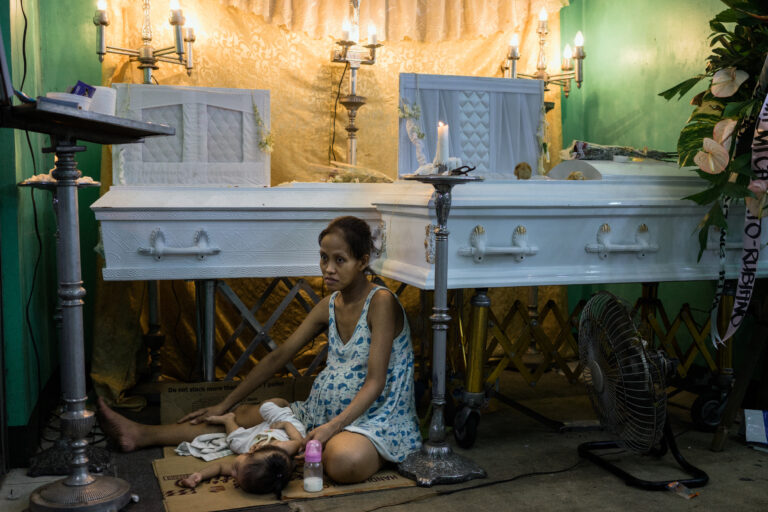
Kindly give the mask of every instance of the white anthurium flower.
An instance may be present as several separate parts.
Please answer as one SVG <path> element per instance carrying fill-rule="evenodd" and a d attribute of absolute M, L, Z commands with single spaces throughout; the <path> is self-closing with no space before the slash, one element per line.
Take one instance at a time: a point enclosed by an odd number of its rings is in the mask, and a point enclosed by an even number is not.
<path fill-rule="evenodd" d="M 727 150 L 730 150 L 732 135 L 737 124 L 736 119 L 723 119 L 715 125 L 713 133 L 713 139 Z"/>
<path fill-rule="evenodd" d="M 768 189 L 768 180 L 754 180 L 749 184 L 748 189 L 754 193 L 756 197 L 746 197 L 745 200 L 747 208 L 755 217 L 762 218 L 764 215 L 764 210 L 768 196 L 766 192 Z"/>
<path fill-rule="evenodd" d="M 701 170 L 710 174 L 717 174 L 722 173 L 729 161 L 728 151 L 721 145 L 711 138 L 703 138 L 703 149 L 696 154 L 693 161 L 699 166 Z"/>
<path fill-rule="evenodd" d="M 746 71 L 738 70 L 734 67 L 730 67 L 719 70 L 715 73 L 712 80 L 711 91 L 714 96 L 721 98 L 726 98 L 731 96 L 737 91 L 740 86 L 750 76 Z"/>

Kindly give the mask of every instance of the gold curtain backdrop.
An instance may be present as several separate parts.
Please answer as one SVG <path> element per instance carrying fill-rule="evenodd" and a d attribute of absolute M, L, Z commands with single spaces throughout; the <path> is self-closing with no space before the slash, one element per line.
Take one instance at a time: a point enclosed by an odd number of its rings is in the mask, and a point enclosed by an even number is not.
<path fill-rule="evenodd" d="M 494 36 L 499 32 L 522 31 L 527 21 L 543 7 L 550 13 L 555 13 L 568 4 L 568 0 L 359 0 L 360 37 L 367 37 L 368 23 L 375 23 L 380 38 L 389 41 L 408 40 L 422 42 L 436 42 Z M 268 23 L 284 27 L 291 31 L 304 33 L 316 39 L 323 39 L 330 35 L 340 35 L 342 23 L 349 10 L 350 0 L 220 0 L 222 4 L 258 15 Z"/>
<path fill-rule="evenodd" d="M 334 105 L 344 65 L 330 63 L 330 54 L 348 11 L 348 0 L 183 0 L 181 4 L 188 24 L 195 27 L 194 70 L 190 78 L 182 67 L 163 63 L 154 74 L 159 84 L 269 90 L 274 151 L 271 156 L 271 183 L 326 180 L 327 174 L 312 170 L 314 164 L 328 165 Z M 557 0 L 360 0 L 361 38 L 366 36 L 368 19 L 375 20 L 382 43 L 375 66 L 362 66 L 358 74 L 358 93 L 368 100 L 358 114 L 357 164 L 397 177 L 399 73 L 409 73 L 501 77 L 500 67 L 513 32 L 520 34 L 520 72 L 534 72 L 538 48 L 536 29 L 540 7 L 545 5 L 549 14 L 548 58 L 551 72 L 558 72 L 560 59 L 559 9 L 568 2 Z M 144 364 L 140 332 L 147 329 L 146 306 L 142 310 L 143 283 L 100 282 L 95 294 L 96 308 L 93 375 L 98 391 L 117 403 L 136 380 L 135 353 Z M 161 318 L 167 337 L 162 352 L 163 372 L 169 379 L 188 379 L 195 352 L 193 294 L 192 284 L 163 282 L 161 286 Z M 129 48 L 140 47 L 142 16 L 140 3 L 130 0 L 109 1 L 110 26 L 106 28 L 107 45 Z M 142 83 L 142 73 L 124 56 L 107 54 L 102 69 L 103 83 Z M 156 47 L 168 46 L 174 40 L 167 19 L 169 0 L 152 1 L 153 41 Z M 550 148 L 562 148 L 559 88 L 553 87 L 544 97 L 556 105 L 547 115 L 546 139 Z M 217 351 L 240 321 L 226 306 L 217 313 Z M 347 112 L 340 104 L 336 114 L 335 159 L 345 160 Z M 229 282 L 246 302 L 255 301 L 267 281 L 254 279 Z M 296 307 L 271 333 L 278 341 L 301 321 L 305 313 Z M 496 294 L 494 309 L 528 297 L 524 288 Z M 105 150 L 101 178 L 103 194 L 112 183 L 111 160 Z M 541 305 L 551 296 L 564 304 L 565 290 L 556 287 L 541 293 Z M 416 293 L 405 303 L 410 315 L 419 301 Z M 235 360 L 230 355 L 217 369 L 224 373 Z M 348 86 L 346 77 L 340 91 L 343 96 Z"/>

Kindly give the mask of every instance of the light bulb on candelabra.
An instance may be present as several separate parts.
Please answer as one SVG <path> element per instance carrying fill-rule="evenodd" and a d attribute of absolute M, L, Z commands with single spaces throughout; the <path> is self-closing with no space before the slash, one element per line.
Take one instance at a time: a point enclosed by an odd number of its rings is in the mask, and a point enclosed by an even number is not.
<path fill-rule="evenodd" d="M 517 62 L 520 58 L 519 39 L 518 34 L 512 34 L 505 59 L 500 66 L 504 77 L 514 79 L 519 77 L 523 78 L 536 79 L 544 81 L 546 91 L 548 85 L 553 84 L 563 88 L 564 94 L 568 97 L 572 80 L 576 81 L 577 87 L 580 87 L 583 80 L 583 61 L 586 55 L 584 49 L 584 35 L 579 31 L 576 35 L 573 48 L 569 45 L 565 46 L 562 55 L 561 67 L 562 73 L 556 74 L 551 74 L 547 71 L 546 40 L 548 33 L 548 13 L 543 6 L 538 13 L 538 26 L 536 31 L 538 36 L 538 54 L 535 74 L 517 73 Z"/>
<path fill-rule="evenodd" d="M 194 30 L 185 25 L 185 19 L 178 0 L 169 0 L 170 11 L 168 20 L 173 30 L 174 36 L 174 45 L 157 49 L 153 47 L 150 0 L 142 0 L 143 22 L 141 29 L 142 45 L 139 49 L 120 48 L 106 45 L 105 28 L 110 24 L 108 15 L 106 11 L 106 0 L 98 0 L 96 13 L 93 18 L 93 22 L 97 29 L 97 54 L 102 63 L 107 52 L 130 56 L 131 60 L 139 63 L 138 68 L 143 71 L 145 85 L 152 83 L 152 71 L 158 69 L 158 62 L 179 64 L 185 67 L 189 76 L 193 68 L 191 57 L 192 43 L 195 39 Z"/>
<path fill-rule="evenodd" d="M 376 26 L 374 23 L 369 23 L 368 28 L 368 36 L 369 44 L 376 44 L 378 43 Z"/>
<path fill-rule="evenodd" d="M 351 26 L 349 20 L 345 19 L 342 24 L 342 40 L 344 41 L 348 41 L 350 37 L 350 30 Z"/>
<path fill-rule="evenodd" d="M 539 20 L 537 32 L 542 32 L 546 33 L 548 30 L 548 23 L 547 25 L 548 15 L 546 10 L 543 6 L 541 10 L 540 10 L 538 18 Z"/>
<path fill-rule="evenodd" d="M 574 39 L 574 46 L 579 47 L 583 47 L 584 45 L 584 37 L 581 31 L 578 31 Z"/>
<path fill-rule="evenodd" d="M 565 48 L 564 48 L 562 61 L 561 68 L 564 71 L 569 71 L 573 69 L 573 62 L 572 64 L 573 53 L 571 48 L 569 44 L 566 44 Z"/>

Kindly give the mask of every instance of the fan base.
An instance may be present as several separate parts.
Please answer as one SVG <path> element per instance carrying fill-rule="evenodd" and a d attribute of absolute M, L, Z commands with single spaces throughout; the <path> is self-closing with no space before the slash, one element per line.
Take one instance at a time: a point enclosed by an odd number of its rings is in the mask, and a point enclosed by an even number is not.
<path fill-rule="evenodd" d="M 683 470 L 693 478 L 656 481 L 643 480 L 634 476 L 608 461 L 595 452 L 608 449 L 622 449 L 617 441 L 602 441 L 583 443 L 577 448 L 580 456 L 587 459 L 606 470 L 623 479 L 627 485 L 647 490 L 666 490 L 668 485 L 673 482 L 678 482 L 690 488 L 701 487 L 707 484 L 709 479 L 707 473 L 689 463 L 681 454 L 678 449 L 668 421 L 666 421 L 664 429 L 664 433 L 661 443 L 661 449 L 658 454 L 662 455 L 667 452 L 667 447 Z"/>

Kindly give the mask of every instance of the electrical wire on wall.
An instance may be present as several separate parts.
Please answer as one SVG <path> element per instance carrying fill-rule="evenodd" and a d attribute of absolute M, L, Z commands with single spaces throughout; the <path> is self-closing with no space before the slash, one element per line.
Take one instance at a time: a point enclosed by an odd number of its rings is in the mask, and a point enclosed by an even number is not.
<path fill-rule="evenodd" d="M 25 320 L 34 354 L 37 373 L 36 378 L 37 384 L 38 400 L 41 395 L 43 386 L 40 354 L 31 319 L 31 307 L 43 250 L 42 238 L 40 232 L 34 186 L 30 188 L 34 227 L 37 246 L 37 250 L 30 288 L 25 308 Z M 20 8 L 24 21 L 22 40 L 22 47 L 23 71 L 19 90 L 23 90 L 26 81 L 28 65 L 27 60 L 27 46 L 28 20 L 23 0 L 19 0 Z M 33 174 L 37 176 L 37 167 L 35 153 L 31 141 L 29 132 L 25 130 L 25 137 L 32 162 Z M 42 425 L 42 411 L 38 410 L 38 420 Z"/>
<path fill-rule="evenodd" d="M 346 72 L 349 67 L 349 62 L 346 62 L 340 79 L 338 85 L 336 97 L 334 105 L 333 115 L 331 121 L 331 125 L 332 135 L 328 152 L 329 163 L 336 160 L 335 150 L 334 150 L 336 130 L 336 120 L 338 104 L 340 99 L 340 93 L 344 78 L 345 78 Z"/>

